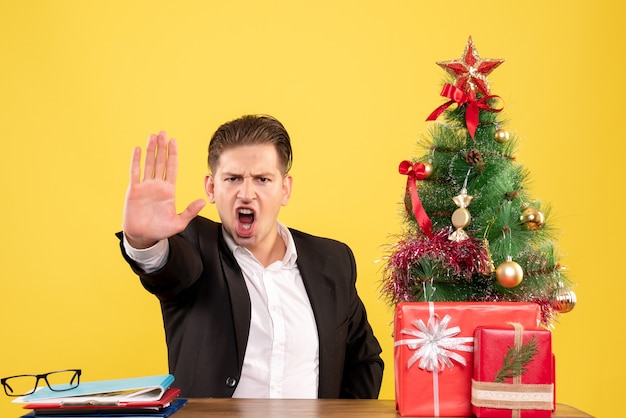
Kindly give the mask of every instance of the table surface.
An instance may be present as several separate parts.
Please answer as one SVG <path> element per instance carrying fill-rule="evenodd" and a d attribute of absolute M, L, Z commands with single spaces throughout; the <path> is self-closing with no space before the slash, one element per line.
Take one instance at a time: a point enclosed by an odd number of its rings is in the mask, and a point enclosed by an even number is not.
<path fill-rule="evenodd" d="M 395 408 L 395 400 L 355 400 L 333 399 L 298 400 L 280 399 L 246 399 L 216 398 L 214 399 L 189 399 L 188 403 L 173 415 L 173 418 L 261 417 L 319 417 L 330 418 L 352 416 L 359 416 L 371 418 L 382 417 L 398 417 Z M 573 407 L 558 403 L 556 410 L 551 416 L 561 418 L 579 418 L 592 416 Z"/>

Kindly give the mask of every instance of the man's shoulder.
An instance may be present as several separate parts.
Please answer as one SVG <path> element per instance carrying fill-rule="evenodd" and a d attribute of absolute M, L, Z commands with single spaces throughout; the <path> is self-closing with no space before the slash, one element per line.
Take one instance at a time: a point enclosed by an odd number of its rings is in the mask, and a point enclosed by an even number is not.
<path fill-rule="evenodd" d="M 188 227 L 200 227 L 207 228 L 218 229 L 221 227 L 221 223 L 199 215 L 198 215 L 192 219 Z"/>
<path fill-rule="evenodd" d="M 192 219 L 185 229 L 185 230 L 180 233 L 180 235 L 188 239 L 192 239 L 192 237 L 203 236 L 215 236 L 217 237 L 221 228 L 221 223 L 217 222 L 205 217 L 198 215 Z"/>
<path fill-rule="evenodd" d="M 331 238 L 322 236 L 315 235 L 292 228 L 288 228 L 297 245 L 300 244 L 304 244 L 325 247 L 348 247 L 348 245 L 336 239 Z"/>

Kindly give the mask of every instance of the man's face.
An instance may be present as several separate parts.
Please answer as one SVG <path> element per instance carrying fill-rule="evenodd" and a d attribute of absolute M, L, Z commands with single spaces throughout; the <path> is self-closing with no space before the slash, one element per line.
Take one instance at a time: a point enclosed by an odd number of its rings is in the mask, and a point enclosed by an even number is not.
<path fill-rule="evenodd" d="M 215 204 L 224 227 L 237 243 L 247 248 L 254 253 L 258 250 L 265 252 L 271 251 L 277 238 L 277 219 L 281 206 L 287 205 L 291 192 L 292 178 L 281 171 L 277 152 L 274 146 L 270 144 L 240 146 L 227 149 L 221 154 L 214 173 L 206 176 L 205 187 L 209 201 Z"/>

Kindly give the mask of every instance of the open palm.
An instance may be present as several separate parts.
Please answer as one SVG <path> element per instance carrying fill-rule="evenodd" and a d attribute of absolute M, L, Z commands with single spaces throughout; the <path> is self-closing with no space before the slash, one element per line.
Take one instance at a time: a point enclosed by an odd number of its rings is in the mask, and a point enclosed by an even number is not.
<path fill-rule="evenodd" d="M 175 188 L 177 169 L 177 142 L 173 139 L 168 141 L 165 131 L 158 134 L 150 136 L 146 150 L 143 179 L 141 179 L 141 148 L 135 148 L 132 157 L 130 173 L 130 181 L 126 196 L 124 209 L 123 230 L 130 245 L 136 248 L 146 248 L 153 245 L 158 241 L 171 236 L 183 230 L 205 205 L 205 201 L 200 199 L 193 202 L 180 214 L 176 213 Z"/>

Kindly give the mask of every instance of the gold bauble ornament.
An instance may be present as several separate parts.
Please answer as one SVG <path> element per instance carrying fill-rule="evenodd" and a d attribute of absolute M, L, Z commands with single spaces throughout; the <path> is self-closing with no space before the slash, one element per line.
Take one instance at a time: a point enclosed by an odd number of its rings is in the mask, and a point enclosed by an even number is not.
<path fill-rule="evenodd" d="M 576 302 L 576 295 L 571 289 L 567 288 L 560 284 L 560 286 L 553 292 L 551 300 L 551 304 L 553 309 L 561 313 L 565 313 L 569 312 L 575 308 Z"/>
<path fill-rule="evenodd" d="M 528 205 L 523 211 L 520 217 L 520 221 L 525 224 L 528 229 L 532 230 L 536 230 L 544 226 L 545 220 L 545 216 L 541 211 L 534 207 Z"/>
<path fill-rule="evenodd" d="M 433 165 L 429 162 L 425 162 L 424 164 L 423 162 L 424 168 L 424 179 L 427 179 L 431 177 L 433 173 L 434 169 Z"/>
<path fill-rule="evenodd" d="M 523 271 L 521 267 L 518 263 L 514 262 L 511 257 L 507 257 L 507 260 L 499 265 L 496 269 L 496 279 L 499 284 L 503 287 L 507 288 L 511 288 L 515 287 L 520 284 L 523 278 Z"/>
<path fill-rule="evenodd" d="M 502 143 L 503 143 L 509 140 L 510 136 L 509 132 L 501 128 L 496 130 L 494 137 L 497 142 Z"/>

